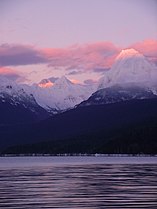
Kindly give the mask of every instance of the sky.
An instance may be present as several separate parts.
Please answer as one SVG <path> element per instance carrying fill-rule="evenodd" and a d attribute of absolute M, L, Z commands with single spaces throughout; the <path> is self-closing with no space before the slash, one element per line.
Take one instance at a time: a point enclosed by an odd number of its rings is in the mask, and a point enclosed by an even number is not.
<path fill-rule="evenodd" d="M 31 83 L 40 81 L 41 79 L 51 77 L 58 77 L 65 75 L 70 79 L 78 80 L 78 82 L 83 82 L 90 79 L 94 81 L 103 75 L 103 72 L 110 69 L 115 58 L 121 49 L 132 47 L 142 53 L 157 65 L 157 0 L 26 0 L 0 0 L 0 74 L 4 75 L 19 82 Z"/>

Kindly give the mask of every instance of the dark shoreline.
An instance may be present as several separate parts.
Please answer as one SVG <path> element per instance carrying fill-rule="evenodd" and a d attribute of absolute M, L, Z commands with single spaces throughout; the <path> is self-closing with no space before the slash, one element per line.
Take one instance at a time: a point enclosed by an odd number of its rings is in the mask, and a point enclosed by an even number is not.
<path fill-rule="evenodd" d="M 91 154 L 80 154 L 82 153 L 78 154 L 69 153 L 61 154 L 37 154 L 33 153 L 35 154 L 1 154 L 0 157 L 157 157 L 157 154 L 101 154 L 97 153 Z"/>

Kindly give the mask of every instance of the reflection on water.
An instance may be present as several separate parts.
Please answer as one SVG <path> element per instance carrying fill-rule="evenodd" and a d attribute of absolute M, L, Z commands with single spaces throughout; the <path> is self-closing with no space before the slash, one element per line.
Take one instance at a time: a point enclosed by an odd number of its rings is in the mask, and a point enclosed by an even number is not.
<path fill-rule="evenodd" d="M 0 167 L 0 208 L 15 209 L 38 209 L 45 208 L 88 209 L 102 209 L 115 208 L 113 209 L 122 208 L 148 208 L 157 209 L 157 164 L 145 164 L 141 165 L 137 164 L 88 164 L 76 165 L 72 164 L 66 165 L 61 164 L 59 165 L 16 167 L 18 168 L 8 167 Z"/>

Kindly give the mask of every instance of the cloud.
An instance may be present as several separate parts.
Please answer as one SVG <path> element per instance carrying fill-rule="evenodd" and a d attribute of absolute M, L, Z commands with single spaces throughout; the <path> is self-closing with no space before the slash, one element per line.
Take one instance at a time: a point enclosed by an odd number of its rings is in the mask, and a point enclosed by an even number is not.
<path fill-rule="evenodd" d="M 18 44 L 20 45 L 10 44 L 12 45 L 6 44 L 2 44 L 4 45 L 0 45 L 0 66 L 13 66 L 26 65 L 35 64 L 46 63 L 48 62 L 47 58 L 43 56 L 43 53 L 39 52 L 41 51 L 36 49 L 32 46 L 22 45 Z"/>
<path fill-rule="evenodd" d="M 44 49 L 43 52 L 48 58 L 50 62 L 49 66 L 53 66 L 53 67 L 57 66 L 64 67 L 68 70 L 79 71 L 87 71 L 92 70 L 92 71 L 96 68 L 107 68 L 111 66 L 113 62 L 113 61 L 119 52 L 119 48 L 118 48 L 111 43 L 107 42 L 99 42 L 97 43 L 81 45 L 75 45 L 65 49 Z"/>
<path fill-rule="evenodd" d="M 111 43 L 107 42 L 100 42 L 96 43 L 80 45 L 74 45 L 70 47 L 64 48 L 36 48 L 32 46 L 26 45 L 21 45 L 19 44 L 15 45 L 4 44 L 0 46 L 0 66 L 13 66 L 26 65 L 46 63 L 49 67 L 53 67 L 53 69 L 58 69 L 63 68 L 68 71 L 74 71 L 70 74 L 80 73 L 82 71 L 87 71 L 96 69 L 102 69 L 107 68 L 111 66 L 115 57 L 119 53 L 119 49 Z"/>
<path fill-rule="evenodd" d="M 54 83 L 55 81 L 59 79 L 59 77 L 50 77 L 49 80 Z"/>
<path fill-rule="evenodd" d="M 1 76 L 5 77 L 13 81 L 19 82 L 23 82 L 28 80 L 23 76 L 18 73 L 14 70 L 10 68 L 6 67 L 0 67 L 0 76 Z"/>
<path fill-rule="evenodd" d="M 141 42 L 136 43 L 131 46 L 132 47 L 137 50 L 144 55 L 151 61 L 155 63 L 157 66 L 157 40 L 153 40 L 149 39 L 150 40 L 145 40 Z"/>
<path fill-rule="evenodd" d="M 103 73 L 111 69 L 109 68 L 95 68 L 93 71 L 97 73 Z"/>
<path fill-rule="evenodd" d="M 76 79 L 68 79 L 74 84 L 81 84 L 79 83 L 81 82 Z"/>
<path fill-rule="evenodd" d="M 49 77 L 51 78 L 42 79 L 39 83 L 39 84 L 43 83 L 47 83 L 49 81 L 53 83 L 60 78 L 56 77 Z"/>
<path fill-rule="evenodd" d="M 45 64 L 53 70 L 51 71 L 63 69 L 66 70 L 68 75 L 77 75 L 82 73 L 89 72 L 102 73 L 107 70 L 111 67 L 116 57 L 122 48 L 120 48 L 109 42 L 98 42 L 96 43 L 92 43 L 80 45 L 77 44 L 66 48 L 37 48 L 29 45 L 11 44 L 4 44 L 0 46 L 0 66 L 15 66 L 37 64 Z M 130 46 L 136 49 L 147 57 L 151 61 L 157 64 L 157 40 L 148 40 L 136 43 Z"/>
<path fill-rule="evenodd" d="M 84 80 L 84 83 L 88 85 L 91 85 L 97 83 L 97 81 L 92 79 L 86 79 L 88 80 Z"/>
<path fill-rule="evenodd" d="M 111 65 L 113 56 L 117 53 L 118 49 L 112 44 L 107 42 L 101 42 L 103 43 L 98 43 L 82 45 L 76 45 L 66 48 L 46 48 L 38 49 L 28 45 L 15 45 L 4 44 L 0 46 L 0 66 L 14 66 L 25 65 L 45 63 L 52 67 L 57 69 L 63 66 L 67 70 L 79 71 L 82 70 L 92 70 L 97 67 L 98 68 L 103 68 Z"/>
<path fill-rule="evenodd" d="M 68 75 L 76 75 L 84 73 L 81 71 L 75 71 L 77 70 L 73 71 L 72 71 L 67 74 Z"/>

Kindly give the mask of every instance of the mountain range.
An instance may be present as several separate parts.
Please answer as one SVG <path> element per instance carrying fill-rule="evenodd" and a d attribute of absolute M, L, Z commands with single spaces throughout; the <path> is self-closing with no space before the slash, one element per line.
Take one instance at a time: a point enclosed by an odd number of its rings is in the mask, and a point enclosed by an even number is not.
<path fill-rule="evenodd" d="M 77 84 L 70 81 L 64 76 L 60 78 L 53 78 L 43 79 L 42 81 L 31 86 L 24 84 L 18 84 L 2 76 L 0 78 L 0 112 L 1 116 L 0 123 L 0 135 L 1 141 L 0 143 L 1 151 L 5 153 L 30 153 L 34 152 L 55 153 L 68 152 L 72 153 L 77 152 L 121 152 L 136 152 L 157 153 L 157 143 L 155 139 L 151 139 L 150 130 L 152 127 L 152 135 L 157 136 L 154 127 L 156 127 L 157 112 L 156 108 L 157 102 L 157 68 L 151 63 L 140 53 L 133 49 L 127 49 L 121 51 L 110 70 L 106 71 L 103 76 L 97 83 L 93 85 Z M 143 139 L 147 142 L 148 138 L 144 138 L 148 135 L 153 146 L 149 148 L 149 152 L 146 147 L 139 149 Z M 129 133 L 135 136 L 133 140 Z M 140 135 L 140 140 L 136 138 Z M 125 146 L 126 141 L 129 146 Z M 133 150 L 132 145 L 136 146 Z M 123 139 L 127 136 L 126 140 Z"/>

